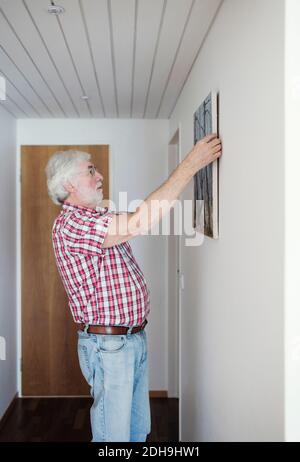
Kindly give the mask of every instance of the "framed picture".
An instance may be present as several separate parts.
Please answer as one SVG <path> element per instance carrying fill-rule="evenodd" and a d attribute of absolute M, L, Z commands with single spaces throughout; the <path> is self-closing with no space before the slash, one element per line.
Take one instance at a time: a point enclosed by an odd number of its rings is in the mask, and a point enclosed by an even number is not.
<path fill-rule="evenodd" d="M 194 175 L 194 202 L 193 225 L 195 229 L 207 236 L 215 239 L 219 237 L 218 214 L 218 159 L 201 170 Z M 211 92 L 199 107 L 194 114 L 194 145 L 201 139 L 212 133 L 218 133 L 218 96 L 216 92 Z"/>

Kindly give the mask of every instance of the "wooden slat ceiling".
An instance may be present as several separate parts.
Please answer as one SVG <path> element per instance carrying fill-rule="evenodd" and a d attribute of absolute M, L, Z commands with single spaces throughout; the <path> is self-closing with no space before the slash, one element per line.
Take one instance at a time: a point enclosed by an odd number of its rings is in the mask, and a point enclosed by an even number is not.
<path fill-rule="evenodd" d="M 0 104 L 17 118 L 169 118 L 200 49 L 221 5 L 222 0 L 58 0 L 55 4 L 63 7 L 66 12 L 59 16 L 50 16 L 46 9 L 53 2 L 46 0 L 0 0 L 0 73 L 6 80 L 7 99 Z M 87 94 L 87 101 L 81 98 Z"/>

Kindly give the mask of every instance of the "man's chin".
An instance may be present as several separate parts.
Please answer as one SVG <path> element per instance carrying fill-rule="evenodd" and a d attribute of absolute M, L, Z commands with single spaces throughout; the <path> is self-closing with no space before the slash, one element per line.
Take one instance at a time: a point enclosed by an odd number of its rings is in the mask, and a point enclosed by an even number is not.
<path fill-rule="evenodd" d="M 93 206 L 97 207 L 101 207 L 102 201 L 103 203 L 103 194 L 101 194 L 101 196 L 96 198 L 95 201 L 95 205 Z"/>
<path fill-rule="evenodd" d="M 101 205 L 103 200 L 103 196 L 102 191 L 100 192 L 96 191 L 98 192 L 92 196 L 91 195 L 87 196 L 82 195 L 80 198 L 80 199 L 83 203 L 87 204 L 87 207 L 93 208 L 102 206 Z"/>
<path fill-rule="evenodd" d="M 99 193 L 97 199 L 97 204 L 98 206 L 102 203 L 103 199 L 103 195 L 102 191 L 99 191 Z"/>

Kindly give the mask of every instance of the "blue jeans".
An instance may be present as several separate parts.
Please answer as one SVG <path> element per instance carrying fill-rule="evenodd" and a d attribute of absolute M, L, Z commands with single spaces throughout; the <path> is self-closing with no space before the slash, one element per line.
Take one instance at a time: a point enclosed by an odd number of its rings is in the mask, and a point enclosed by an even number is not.
<path fill-rule="evenodd" d="M 91 394 L 94 400 L 91 409 L 91 424 L 93 437 L 92 442 L 145 442 L 151 426 L 148 374 L 148 360 L 146 331 L 142 330 L 134 334 L 128 333 L 123 335 L 89 334 L 78 330 L 78 349 L 79 361 L 82 372 L 91 389 Z"/>

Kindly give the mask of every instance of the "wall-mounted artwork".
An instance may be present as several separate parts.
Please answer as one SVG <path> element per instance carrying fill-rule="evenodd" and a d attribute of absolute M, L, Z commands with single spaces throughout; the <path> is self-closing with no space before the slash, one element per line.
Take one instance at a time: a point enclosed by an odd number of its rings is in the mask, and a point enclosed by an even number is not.
<path fill-rule="evenodd" d="M 215 239 L 219 237 L 218 226 L 218 159 L 201 170 L 194 175 L 194 204 L 193 225 L 195 229 L 207 236 Z M 211 92 L 194 114 L 194 145 L 199 140 L 212 133 L 218 133 L 218 121 L 217 92 Z"/>

